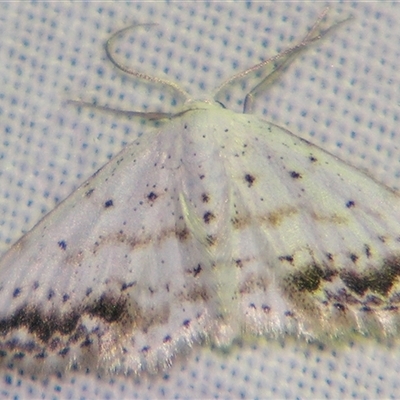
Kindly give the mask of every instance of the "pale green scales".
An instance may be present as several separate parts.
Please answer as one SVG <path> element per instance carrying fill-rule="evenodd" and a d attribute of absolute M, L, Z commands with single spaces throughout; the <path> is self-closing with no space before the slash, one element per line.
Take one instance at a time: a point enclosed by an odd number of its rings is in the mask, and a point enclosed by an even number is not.
<path fill-rule="evenodd" d="M 0 361 L 5 366 L 29 371 L 62 372 L 68 368 L 125 372 L 157 371 L 168 366 L 179 352 L 197 343 L 209 342 L 218 346 L 229 346 L 235 338 L 248 334 L 276 337 L 286 333 L 310 339 L 329 340 L 358 334 L 376 336 L 397 335 L 399 328 L 400 222 L 397 217 L 400 210 L 400 197 L 394 192 L 319 148 L 279 127 L 248 114 L 236 114 L 216 102 L 187 102 L 176 115 L 132 113 L 161 120 L 160 126 L 132 143 L 93 176 L 15 244 L 0 262 Z M 299 52 L 328 31 L 320 31 L 320 20 L 299 45 L 252 69 L 270 68 L 268 77 L 261 85 L 269 84 Z M 120 66 L 110 55 L 112 61 L 120 68 L 136 76 L 162 83 L 167 83 Z M 246 100 L 246 110 L 251 107 L 251 94 Z M 228 81 L 239 79 L 251 70 Z"/>

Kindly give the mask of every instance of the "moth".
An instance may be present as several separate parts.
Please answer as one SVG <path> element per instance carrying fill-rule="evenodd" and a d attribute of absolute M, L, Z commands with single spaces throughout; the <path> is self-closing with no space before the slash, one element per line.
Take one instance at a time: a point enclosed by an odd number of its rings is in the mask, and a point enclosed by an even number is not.
<path fill-rule="evenodd" d="M 29 371 L 101 370 L 126 373 L 156 372 L 169 366 L 176 355 L 197 343 L 210 343 L 224 348 L 242 335 L 264 335 L 271 338 L 286 334 L 312 339 L 325 340 L 361 335 L 377 337 L 397 335 L 399 330 L 400 272 L 400 199 L 398 194 L 320 148 L 276 125 L 249 114 L 255 93 L 275 80 L 299 54 L 337 26 L 322 31 L 321 22 L 325 11 L 300 44 L 231 78 L 216 91 L 214 98 L 228 85 L 250 73 L 267 67 L 269 72 L 246 97 L 243 114 L 234 113 L 217 101 L 187 101 L 176 114 L 131 112 L 130 114 L 160 121 L 159 128 L 135 140 L 45 217 L 9 250 L 0 261 L 0 364 Z M 107 54 L 116 67 L 137 77 L 168 85 L 186 95 L 176 84 L 129 69 L 114 58 L 111 44 L 125 29 L 112 36 L 107 45 Z"/>

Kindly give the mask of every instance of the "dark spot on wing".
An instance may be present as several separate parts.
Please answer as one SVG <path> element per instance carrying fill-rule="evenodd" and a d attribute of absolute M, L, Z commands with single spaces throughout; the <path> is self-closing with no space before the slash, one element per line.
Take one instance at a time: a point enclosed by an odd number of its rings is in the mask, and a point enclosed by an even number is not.
<path fill-rule="evenodd" d="M 284 315 L 288 317 L 294 317 L 295 314 L 293 314 L 295 313 L 289 310 L 288 310 L 284 312 Z"/>
<path fill-rule="evenodd" d="M 24 358 L 25 358 L 26 354 L 22 352 L 20 352 L 16 353 L 13 357 L 15 359 L 20 360 Z"/>
<path fill-rule="evenodd" d="M 214 218 L 215 220 L 215 216 L 212 212 L 208 211 L 205 214 L 204 212 L 203 219 L 206 224 L 209 224 Z"/>
<path fill-rule="evenodd" d="M 350 200 L 346 202 L 346 207 L 349 208 L 355 207 L 355 202 L 352 200 Z"/>
<path fill-rule="evenodd" d="M 121 291 L 123 291 L 136 285 L 137 282 L 135 281 L 127 283 L 123 283 L 121 287 Z"/>
<path fill-rule="evenodd" d="M 301 174 L 295 171 L 290 171 L 289 173 L 291 177 L 291 178 L 295 179 L 299 179 L 302 178 Z"/>
<path fill-rule="evenodd" d="M 66 347 L 64 348 L 57 353 L 61 356 L 64 357 L 69 353 L 70 349 L 71 348 Z"/>
<path fill-rule="evenodd" d="M 263 304 L 261 308 L 262 308 L 263 312 L 268 313 L 270 312 L 271 308 L 270 306 Z"/>
<path fill-rule="evenodd" d="M 350 258 L 353 263 L 356 263 L 359 257 L 355 254 L 350 254 Z"/>
<path fill-rule="evenodd" d="M 182 242 L 188 239 L 190 235 L 189 234 L 189 230 L 186 228 L 182 228 L 184 229 L 176 230 L 176 236 L 178 239 L 178 240 Z"/>
<path fill-rule="evenodd" d="M 104 207 L 107 208 L 112 207 L 113 205 L 113 200 L 109 199 L 111 200 L 107 200 L 104 204 Z"/>
<path fill-rule="evenodd" d="M 281 256 L 280 255 L 279 260 L 284 261 L 288 261 L 286 262 L 292 263 L 294 260 L 293 256 L 289 255 L 284 255 L 286 256 Z"/>
<path fill-rule="evenodd" d="M 195 277 L 199 275 L 201 273 L 202 269 L 201 264 L 198 264 L 197 266 L 192 269 L 189 269 L 187 272 L 193 275 L 193 277 Z"/>
<path fill-rule="evenodd" d="M 346 309 L 344 305 L 340 303 L 335 303 L 334 302 L 333 307 L 342 312 L 344 312 Z"/>
<path fill-rule="evenodd" d="M 370 307 L 366 306 L 362 306 L 360 309 L 361 312 L 371 312 L 372 310 Z"/>
<path fill-rule="evenodd" d="M 383 300 L 380 298 L 374 295 L 368 295 L 363 302 L 364 305 L 367 306 L 380 306 L 383 304 Z"/>
<path fill-rule="evenodd" d="M 90 197 L 93 193 L 95 190 L 96 189 L 92 188 L 88 190 L 85 194 L 86 197 Z"/>
<path fill-rule="evenodd" d="M 299 271 L 288 275 L 287 279 L 288 283 L 294 285 L 298 291 L 303 291 L 312 292 L 316 291 L 319 287 L 322 280 L 329 280 L 333 274 L 331 271 L 327 270 L 324 271 L 321 267 L 316 264 L 312 264 L 305 268 L 304 271 Z"/>
<path fill-rule="evenodd" d="M 67 244 L 64 240 L 60 240 L 58 243 L 58 245 L 62 250 L 66 250 L 67 246 Z"/>
<path fill-rule="evenodd" d="M 195 269 L 194 267 L 194 277 L 195 277 L 201 273 L 202 269 L 201 265 L 199 263 L 198 265 Z"/>
<path fill-rule="evenodd" d="M 147 195 L 147 199 L 152 202 L 154 202 L 158 197 L 156 193 L 152 192 L 151 192 Z"/>
<path fill-rule="evenodd" d="M 94 302 L 94 304 L 87 306 L 85 311 L 89 313 L 90 315 L 97 316 L 109 323 L 114 322 L 120 320 L 123 316 L 126 309 L 126 299 L 122 298 L 115 299 L 114 297 L 110 297 L 106 295 L 102 295 L 99 299 Z"/>
<path fill-rule="evenodd" d="M 80 347 L 82 348 L 89 347 L 93 344 L 93 340 L 88 337 L 81 343 Z"/>
<path fill-rule="evenodd" d="M 244 178 L 248 185 L 248 187 L 251 187 L 255 181 L 256 179 L 253 175 L 249 174 L 246 174 Z"/>
<path fill-rule="evenodd" d="M 150 346 L 144 346 L 141 350 L 142 353 L 146 353 L 150 351 Z"/>
<path fill-rule="evenodd" d="M 21 288 L 15 288 L 13 292 L 13 296 L 14 298 L 18 297 L 21 293 Z"/>
<path fill-rule="evenodd" d="M 215 236 L 211 235 L 207 235 L 206 238 L 207 243 L 209 246 L 213 246 L 216 242 L 216 240 Z"/>
<path fill-rule="evenodd" d="M 170 335 L 166 335 L 163 340 L 163 343 L 167 343 L 171 342 L 172 339 Z"/>
<path fill-rule="evenodd" d="M 61 333 L 65 335 L 70 334 L 76 329 L 78 322 L 81 317 L 81 315 L 76 311 L 72 311 L 63 318 L 59 318 L 57 326 L 57 330 Z"/>
<path fill-rule="evenodd" d="M 311 162 L 316 162 L 317 160 L 317 158 L 312 155 L 311 156 L 310 154 L 309 159 Z"/>
<path fill-rule="evenodd" d="M 234 260 L 234 261 L 237 267 L 242 268 L 243 268 L 243 261 L 241 259 L 238 259 Z"/>
<path fill-rule="evenodd" d="M 41 359 L 45 359 L 47 356 L 47 354 L 43 351 L 39 353 L 34 356 L 34 358 Z"/>
<path fill-rule="evenodd" d="M 203 203 L 208 203 L 210 201 L 210 197 L 209 196 L 207 193 L 203 193 L 201 197 Z"/>

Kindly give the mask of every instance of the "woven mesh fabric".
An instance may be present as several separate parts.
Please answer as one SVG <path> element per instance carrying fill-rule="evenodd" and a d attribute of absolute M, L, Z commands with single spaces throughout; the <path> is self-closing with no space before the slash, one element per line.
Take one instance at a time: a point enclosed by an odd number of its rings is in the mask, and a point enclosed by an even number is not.
<path fill-rule="evenodd" d="M 177 100 L 174 95 L 154 85 L 145 85 L 118 72 L 106 58 L 103 47 L 111 33 L 132 23 L 159 23 L 147 30 L 143 27 L 131 33 L 117 47 L 124 64 L 176 81 L 195 98 L 204 98 L 226 78 L 292 45 L 302 38 L 324 8 L 321 2 L 208 2 L 53 2 L 49 3 L 1 2 L 0 7 L 0 128 L 0 254 L 4 253 L 18 238 L 129 142 L 146 131 L 147 124 L 94 109 L 78 109 L 66 101 L 70 99 L 79 99 L 126 110 L 171 110 Z M 400 5 L 386 2 L 333 4 L 331 18 L 338 20 L 353 16 L 352 20 L 301 56 L 272 88 L 258 98 L 255 113 L 316 144 L 355 166 L 366 170 L 377 180 L 395 188 L 400 187 L 400 170 L 397 126 L 400 114 L 399 27 Z M 119 376 L 99 377 L 94 374 L 69 373 L 63 378 L 24 375 L 17 371 L 0 370 L 0 398 L 7 398 L 316 398 L 352 398 L 400 397 L 398 346 L 389 347 L 365 340 L 336 347 L 305 343 L 286 338 L 277 341 L 252 340 L 233 346 L 228 353 L 197 346 L 163 374 L 135 378 Z M 242 98 L 235 93 L 228 105 L 240 112 Z"/>

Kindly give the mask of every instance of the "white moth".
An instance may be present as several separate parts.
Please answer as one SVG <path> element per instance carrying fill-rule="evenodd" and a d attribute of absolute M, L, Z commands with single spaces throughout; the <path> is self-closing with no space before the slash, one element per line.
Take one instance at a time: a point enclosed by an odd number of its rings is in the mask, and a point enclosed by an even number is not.
<path fill-rule="evenodd" d="M 276 337 L 285 333 L 312 339 L 327 340 L 355 335 L 386 336 L 399 332 L 400 272 L 400 197 L 391 190 L 321 149 L 275 125 L 248 114 L 236 114 L 215 102 L 189 102 L 175 115 L 132 113 L 160 120 L 161 128 L 136 140 L 96 173 L 14 245 L 0 261 L 0 362 L 4 367 L 46 372 L 76 369 L 130 373 L 153 372 L 168 366 L 176 355 L 196 343 L 208 342 L 218 346 L 229 346 L 235 338 L 248 334 Z M 320 18 L 300 44 L 230 79 L 226 84 L 239 79 L 250 72 L 269 68 L 269 74 L 259 85 L 267 85 L 303 50 L 330 30 L 321 31 Z M 137 76 L 177 87 L 173 84 L 129 70 L 109 56 L 116 66 Z M 252 105 L 247 100 L 245 112 Z M 251 99 L 258 86 L 246 99 Z"/>

